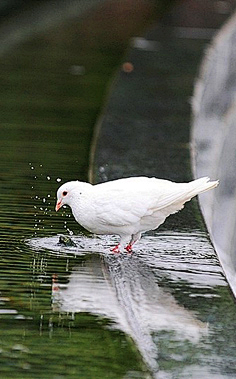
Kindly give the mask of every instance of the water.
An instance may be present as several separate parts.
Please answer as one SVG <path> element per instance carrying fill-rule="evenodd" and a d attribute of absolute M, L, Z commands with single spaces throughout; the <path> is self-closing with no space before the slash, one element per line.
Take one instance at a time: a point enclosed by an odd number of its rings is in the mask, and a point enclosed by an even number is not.
<path fill-rule="evenodd" d="M 1 174 L 0 255 L 0 317 L 1 331 L 0 352 L 0 375 L 5 378 L 151 378 L 198 378 L 199 374 L 206 377 L 232 377 L 235 373 L 235 307 L 215 254 L 196 212 L 196 204 L 188 208 L 181 218 L 175 218 L 164 229 L 146 234 L 136 246 L 133 254 L 113 255 L 109 248 L 117 242 L 116 237 L 100 237 L 89 234 L 76 224 L 67 208 L 57 214 L 54 210 L 56 189 L 63 182 L 77 178 L 87 180 L 89 151 L 93 126 L 103 100 L 105 85 L 120 58 L 119 48 L 110 55 L 106 49 L 85 48 L 86 43 L 67 45 L 57 30 L 54 34 L 47 33 L 24 44 L 2 58 L 0 74 L 1 86 L 0 170 Z M 77 246 L 67 247 L 58 244 L 60 234 L 70 235 Z M 174 150 L 173 159 L 187 157 L 186 142 Z M 122 170 L 136 168 L 134 159 L 134 165 L 124 165 Z M 149 155 L 149 171 L 154 166 Z M 168 54 L 160 62 L 163 68 Z M 108 168 L 116 174 L 116 165 Z"/>
<path fill-rule="evenodd" d="M 65 247 L 58 244 L 58 236 L 28 239 L 27 243 L 38 255 L 35 265 L 41 275 L 50 256 L 59 261 L 63 258 L 67 263 L 67 277 L 66 281 L 61 273 L 54 274 L 51 286 L 52 310 L 61 314 L 88 314 L 100 317 L 100 321 L 108 320 L 110 330 L 119 330 L 130 336 L 137 346 L 145 363 L 157 378 L 165 374 L 180 377 L 187 368 L 196 365 L 196 374 L 192 376 L 197 378 L 200 370 L 209 375 L 220 374 L 222 368 L 226 378 L 226 369 L 224 354 L 232 356 L 235 346 L 231 328 L 233 320 L 230 315 L 234 316 L 233 304 L 228 301 L 227 288 L 214 252 L 204 234 L 198 230 L 190 232 L 186 230 L 181 232 L 161 232 L 145 235 L 137 245 L 133 254 L 112 254 L 109 249 L 117 242 L 116 238 L 78 235 L 71 237 L 77 246 Z M 227 302 L 228 309 L 221 320 L 222 295 Z M 232 361 L 229 368 L 234 372 Z M 227 342 L 227 352 L 223 353 Z M 217 355 L 218 364 L 214 366 Z M 207 361 L 208 368 L 204 367 Z"/>
<path fill-rule="evenodd" d="M 71 222 L 70 213 L 55 214 L 55 191 L 60 184 L 58 180 L 67 178 L 69 166 L 71 175 L 76 176 L 84 172 L 81 166 L 83 159 L 76 144 L 70 146 L 74 136 L 73 127 L 61 136 L 61 144 L 55 144 L 54 137 L 62 131 L 59 127 L 51 133 L 45 126 L 31 131 L 37 143 L 33 144 L 31 140 L 26 139 L 24 133 L 29 132 L 29 128 L 9 126 L 1 129 L 1 140 L 5 142 L 1 151 L 1 163 L 5 170 L 1 193 L 1 206 L 4 211 L 1 214 L 1 280 L 1 299 L 0 320 L 2 333 L 0 358 L 1 364 L 1 375 L 5 377 L 59 377 L 79 375 L 86 377 L 106 377 L 106 371 L 110 372 L 109 377 L 121 377 L 129 372 L 130 364 L 133 371 L 142 371 L 140 357 L 122 332 L 118 332 L 106 327 L 110 321 L 94 313 L 80 313 L 72 309 L 64 310 L 57 307 L 54 297 L 55 279 L 65 284 L 69 282 L 69 278 L 74 267 L 81 264 L 81 258 L 73 253 L 52 254 L 58 242 L 57 233 L 69 234 L 69 230 L 78 231 L 79 227 Z M 35 239 L 50 241 L 48 250 L 45 246 L 40 252 L 32 244 Z M 122 363 L 128 355 L 130 362 L 126 364 Z M 11 143 L 20 148 L 9 149 Z M 40 138 L 48 142 L 40 144 Z M 105 339 L 107 344 L 101 348 Z"/>
<path fill-rule="evenodd" d="M 130 332 L 153 376 L 157 378 L 177 378 L 222 377 L 228 378 L 235 376 L 234 340 L 231 339 L 235 316 L 235 306 L 226 283 L 215 252 L 211 246 L 197 203 L 193 200 L 179 214 L 171 216 L 156 232 L 146 235 L 136 247 L 138 262 L 133 260 L 118 265 L 118 273 L 123 280 L 117 279 L 117 273 L 114 281 L 118 299 L 126 313 L 126 318 L 132 327 Z M 113 85 L 110 97 L 102 118 L 99 122 L 97 146 L 93 156 L 93 171 L 91 177 L 94 181 L 104 181 L 130 175 L 145 175 L 161 177 L 178 181 L 187 181 L 191 179 L 190 162 L 189 125 L 189 100 L 194 79 L 190 72 L 196 69 L 195 65 L 205 44 L 203 40 L 179 40 L 171 28 L 154 28 L 145 35 L 149 47 L 148 40 L 152 41 L 151 48 L 147 49 L 136 45 L 129 51 L 126 58 L 127 62 L 132 62 L 134 69 L 131 74 L 120 73 Z"/>
<path fill-rule="evenodd" d="M 166 282 L 174 283 L 178 282 L 178 287 L 183 283 L 188 287 L 194 286 L 194 290 L 189 296 L 197 301 L 200 297 L 213 299 L 218 297 L 213 288 L 219 286 L 225 286 L 221 271 L 217 263 L 214 253 L 202 233 L 196 231 L 191 234 L 184 232 L 157 233 L 155 237 L 146 235 L 137 245 L 134 254 L 111 254 L 110 249 L 112 245 L 116 243 L 116 239 L 109 237 L 86 237 L 82 234 L 72 238 L 77 247 L 63 247 L 58 244 L 58 237 L 29 239 L 28 244 L 38 252 L 46 250 L 57 257 L 67 257 L 69 267 L 71 258 L 80 257 L 80 263 L 71 267 L 66 284 L 56 274 L 52 286 L 52 299 L 53 309 L 63 312 L 87 312 L 94 315 L 99 315 L 111 322 L 112 327 L 122 331 L 131 336 L 136 343 L 146 363 L 153 372 L 158 369 L 159 351 L 152 334 L 158 335 L 164 331 L 172 336 L 170 340 L 183 344 L 188 340 L 192 347 L 207 338 L 211 328 L 206 320 L 202 321 L 190 310 L 186 309 L 177 302 L 174 296 L 170 293 Z"/>
<path fill-rule="evenodd" d="M 0 318 L 1 329 L 0 366 L 1 377 L 18 378 L 49 378 L 78 377 L 91 378 L 144 377 L 146 371 L 139 353 L 133 342 L 122 332 L 110 328 L 110 320 L 96 314 L 61 310 L 56 307 L 54 299 L 55 279 L 66 284 L 74 266 L 81 264 L 81 258 L 71 254 L 54 255 L 49 249 L 38 251 L 27 242 L 36 238 L 50 238 L 58 234 L 65 234 L 82 230 L 70 219 L 70 212 L 64 211 L 59 214 L 55 212 L 55 193 L 61 182 L 77 178 L 87 180 L 89 148 L 93 126 L 104 95 L 105 84 L 114 68 L 115 53 L 111 56 L 89 47 L 82 49 L 80 45 L 72 49 L 62 41 L 55 44 L 55 36 L 46 34 L 29 41 L 1 59 L 1 119 L 0 138 L 1 206 L 0 225 L 1 229 L 0 246 L 1 297 Z M 103 65 L 109 58 L 109 65 Z"/>

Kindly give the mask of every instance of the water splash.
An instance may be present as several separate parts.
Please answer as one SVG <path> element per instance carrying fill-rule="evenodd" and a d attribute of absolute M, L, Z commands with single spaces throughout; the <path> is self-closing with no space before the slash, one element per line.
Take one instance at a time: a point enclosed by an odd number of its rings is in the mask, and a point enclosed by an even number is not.
<path fill-rule="evenodd" d="M 35 237 L 40 231 L 45 229 L 45 219 L 52 217 L 52 212 L 55 208 L 52 208 L 52 201 L 51 203 L 52 195 L 50 188 L 50 192 L 44 193 L 40 193 L 40 189 L 46 186 L 42 186 L 42 182 L 48 181 L 52 180 L 53 175 L 49 174 L 45 174 L 45 169 L 43 164 L 33 164 L 29 162 L 30 169 L 36 171 L 32 177 L 32 181 L 30 184 L 30 189 L 32 194 L 31 198 L 33 202 L 34 216 L 34 226 L 35 232 L 34 230 Z M 60 181 L 60 178 L 56 178 L 55 181 Z M 53 225 L 50 226 L 53 228 Z"/>

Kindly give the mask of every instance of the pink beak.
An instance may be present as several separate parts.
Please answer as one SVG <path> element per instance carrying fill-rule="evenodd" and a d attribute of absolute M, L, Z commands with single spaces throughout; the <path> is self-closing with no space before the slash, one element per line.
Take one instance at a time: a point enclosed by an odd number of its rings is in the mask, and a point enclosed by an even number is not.
<path fill-rule="evenodd" d="M 56 209 L 56 213 L 62 206 L 62 200 L 58 200 L 56 204 L 55 211 Z"/>

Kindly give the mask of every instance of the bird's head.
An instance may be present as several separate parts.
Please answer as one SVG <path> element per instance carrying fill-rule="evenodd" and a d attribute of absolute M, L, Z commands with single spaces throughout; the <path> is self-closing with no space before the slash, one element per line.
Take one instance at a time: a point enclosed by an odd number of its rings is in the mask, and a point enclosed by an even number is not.
<path fill-rule="evenodd" d="M 63 205 L 67 205 L 71 206 L 71 203 L 74 197 L 75 197 L 75 194 L 78 190 L 79 181 L 72 181 L 70 182 L 64 183 L 57 191 L 57 200 L 55 210 L 58 211 Z"/>

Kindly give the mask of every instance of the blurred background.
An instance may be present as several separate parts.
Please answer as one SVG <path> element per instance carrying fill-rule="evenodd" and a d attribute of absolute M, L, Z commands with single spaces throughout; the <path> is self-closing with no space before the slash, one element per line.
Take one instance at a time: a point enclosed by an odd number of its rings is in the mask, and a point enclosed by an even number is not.
<path fill-rule="evenodd" d="M 58 1 L 2 0 L 0 4 L 0 178 L 1 182 L 0 245 L 0 320 L 2 335 L 0 343 L 0 373 L 3 378 L 197 378 L 231 378 L 236 376 L 235 335 L 235 205 L 235 88 L 236 84 L 235 43 L 236 29 L 235 0 L 78 0 Z M 115 240 L 92 236 L 75 223 L 68 208 L 55 215 L 55 193 L 61 183 L 74 179 L 97 182 L 133 175 L 155 176 L 177 181 L 187 181 L 202 175 L 221 180 L 219 188 L 201 196 L 199 202 L 194 201 L 180 214 L 172 216 L 158 231 L 148 233 L 137 247 L 137 255 L 112 257 L 108 249 Z M 60 234 L 72 237 L 69 243 L 59 244 Z"/>

